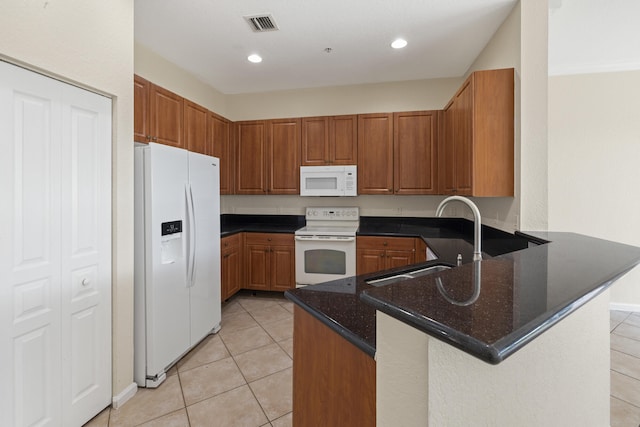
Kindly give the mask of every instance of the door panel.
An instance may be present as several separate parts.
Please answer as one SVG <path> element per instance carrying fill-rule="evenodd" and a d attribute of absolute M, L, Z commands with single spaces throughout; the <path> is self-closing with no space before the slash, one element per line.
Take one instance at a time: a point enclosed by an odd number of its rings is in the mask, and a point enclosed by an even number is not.
<path fill-rule="evenodd" d="M 147 194 L 151 201 L 150 217 L 146 221 L 147 244 L 153 252 L 147 270 L 146 293 L 146 324 L 147 374 L 154 375 L 161 372 L 187 349 L 190 343 L 189 330 L 189 289 L 186 284 L 186 261 L 185 256 L 187 241 L 186 210 L 187 196 L 188 162 L 187 151 L 159 144 L 149 144 L 150 148 L 145 159 L 145 169 L 149 174 Z M 163 257 L 161 232 L 162 222 L 182 220 L 181 241 L 176 244 L 176 251 L 171 253 L 167 250 Z M 164 313 L 173 313 L 169 317 Z"/>
<path fill-rule="evenodd" d="M 195 344 L 219 324 L 221 319 L 220 304 L 220 264 L 215 261 L 220 259 L 219 183 L 219 175 L 220 163 L 218 159 L 194 153 L 189 153 L 189 175 L 194 207 L 195 228 L 194 233 L 196 254 L 194 276 L 194 283 L 190 289 L 191 323 L 190 327 L 191 345 Z"/>
<path fill-rule="evenodd" d="M 60 215 L 60 89 L 51 80 L 0 61 L 0 138 L 3 154 L 0 158 L 0 188 L 5 200 L 0 211 L 0 221 L 8 226 L 0 227 L 0 267 L 3 277 L 0 287 L 0 351 L 2 355 L 0 366 L 0 396 L 0 425 L 40 425 L 44 426 L 60 424 L 61 397 L 59 388 L 61 383 L 60 360 L 61 345 L 60 338 Z"/>
<path fill-rule="evenodd" d="M 78 425 L 86 422 L 111 401 L 111 285 L 110 277 L 111 255 L 111 103 L 109 99 L 72 86 L 65 86 L 63 92 L 61 158 L 61 210 L 67 214 L 61 216 L 61 241 L 62 287 L 61 295 L 62 344 L 69 354 L 62 358 L 63 392 L 62 418 L 65 425 Z"/>

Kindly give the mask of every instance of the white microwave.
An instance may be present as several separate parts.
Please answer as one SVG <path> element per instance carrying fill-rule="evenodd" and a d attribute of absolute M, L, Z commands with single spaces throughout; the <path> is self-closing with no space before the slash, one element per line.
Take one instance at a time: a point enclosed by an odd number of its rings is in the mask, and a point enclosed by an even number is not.
<path fill-rule="evenodd" d="M 300 196 L 357 196 L 357 165 L 347 165 L 343 166 L 300 166 Z"/>

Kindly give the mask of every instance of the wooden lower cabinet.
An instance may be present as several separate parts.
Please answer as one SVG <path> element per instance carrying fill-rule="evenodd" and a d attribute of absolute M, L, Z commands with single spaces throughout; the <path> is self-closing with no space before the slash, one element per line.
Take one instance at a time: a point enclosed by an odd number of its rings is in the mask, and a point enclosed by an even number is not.
<path fill-rule="evenodd" d="M 243 244 L 242 233 L 238 233 L 221 239 L 221 300 L 225 301 L 239 291 L 242 287 L 243 258 L 242 254 Z"/>
<path fill-rule="evenodd" d="M 372 358 L 322 323 L 300 307 L 294 306 L 293 367 L 293 425 L 297 427 L 336 426 L 355 426 L 364 427 L 376 425 L 376 363 Z"/>
<path fill-rule="evenodd" d="M 295 287 L 295 257 L 294 234 L 268 233 L 245 233 L 245 254 L 246 282 L 243 288 L 255 290 L 262 290 L 285 291 Z"/>
<path fill-rule="evenodd" d="M 357 236 L 356 261 L 356 272 L 358 275 L 398 267 L 414 264 L 419 262 L 426 261 L 426 246 L 423 240 L 419 238 L 406 237 Z"/>

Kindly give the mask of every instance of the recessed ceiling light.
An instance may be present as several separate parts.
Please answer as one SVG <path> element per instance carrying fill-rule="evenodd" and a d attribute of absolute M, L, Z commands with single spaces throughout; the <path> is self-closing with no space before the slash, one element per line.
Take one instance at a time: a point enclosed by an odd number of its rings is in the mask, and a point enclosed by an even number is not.
<path fill-rule="evenodd" d="M 262 62 L 262 58 L 259 55 L 255 54 L 251 54 L 253 55 L 249 55 L 247 59 L 251 62 L 254 63 L 258 63 Z"/>
<path fill-rule="evenodd" d="M 407 45 L 407 41 L 403 39 L 399 38 L 392 42 L 391 46 L 395 49 L 399 49 L 403 48 Z"/>

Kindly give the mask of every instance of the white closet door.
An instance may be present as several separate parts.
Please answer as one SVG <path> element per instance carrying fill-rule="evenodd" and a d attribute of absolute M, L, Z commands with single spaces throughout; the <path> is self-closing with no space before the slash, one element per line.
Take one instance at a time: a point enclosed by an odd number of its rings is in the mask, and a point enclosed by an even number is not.
<path fill-rule="evenodd" d="M 111 280 L 111 227 L 111 174 L 111 100 L 70 85 L 64 85 L 62 94 L 61 189 L 61 237 L 62 290 L 61 294 L 62 362 L 63 425 L 82 425 L 110 403 L 111 393 Z"/>
<path fill-rule="evenodd" d="M 2 279 L 0 286 L 0 350 L 1 424 L 9 426 L 59 425 L 61 410 L 61 377 L 60 294 L 61 290 L 60 233 L 60 119 L 59 88 L 43 77 L 0 62 L 0 192 L 3 198 L 0 217 L 0 265 Z"/>
<path fill-rule="evenodd" d="M 110 403 L 111 390 L 110 323 L 110 172 L 94 162 L 93 179 L 84 172 L 75 181 L 87 179 L 86 183 L 72 183 L 78 168 L 74 161 L 88 156 L 87 151 L 73 154 L 73 120 L 72 105 L 64 105 L 70 86 L 0 61 L 0 172 L 0 192 L 4 200 L 0 209 L 0 272 L 0 397 L 0 425 L 17 426 L 80 425 Z M 102 403 L 89 411 L 80 402 L 92 394 L 97 378 L 101 380 Z M 90 272 L 96 276 L 93 282 L 100 290 L 85 292 L 75 289 L 72 281 L 79 275 L 81 281 Z M 98 223 L 87 206 L 87 200 L 107 213 L 106 222 Z M 98 264 L 91 260 L 87 243 L 91 239 L 97 239 L 92 245 L 104 251 Z M 78 309 L 73 305 L 93 292 L 102 300 Z M 87 363 L 77 363 L 80 358 L 98 356 L 93 348 L 99 340 L 101 353 L 92 363 L 93 372 L 88 372 Z M 110 136 L 106 136 L 107 155 L 104 160 L 110 168 Z M 110 135 L 110 107 L 107 107 L 107 135 Z M 105 221 L 104 213 L 98 213 L 97 221 Z M 79 128 L 86 129 L 88 120 L 83 120 Z M 102 323 L 88 332 L 89 324 Z M 104 228 L 97 238 L 95 228 Z M 84 233 L 73 241 L 73 234 Z M 64 367 L 72 367 L 72 374 Z"/>

